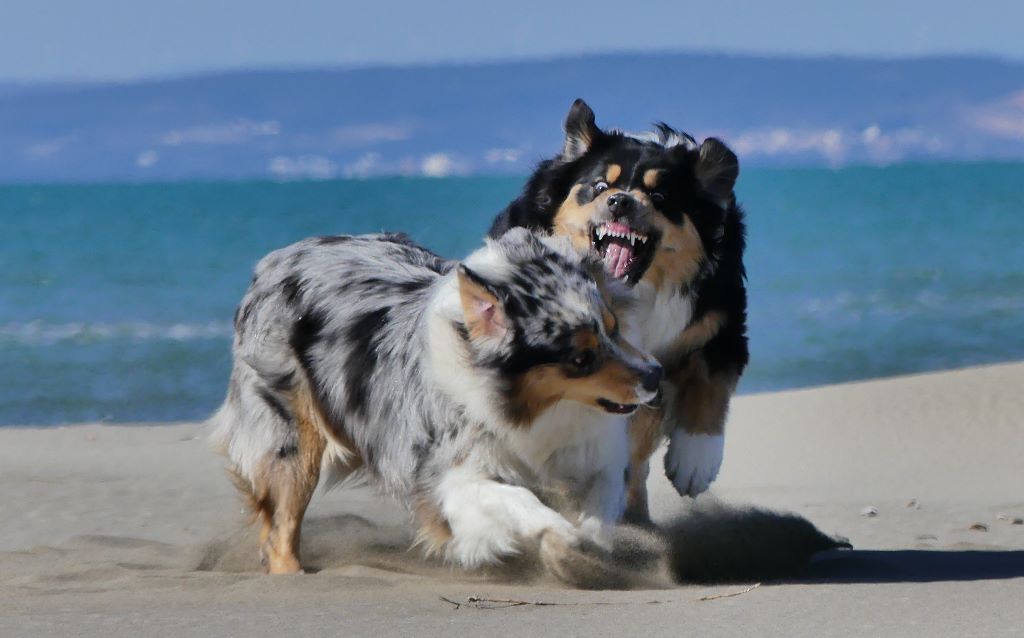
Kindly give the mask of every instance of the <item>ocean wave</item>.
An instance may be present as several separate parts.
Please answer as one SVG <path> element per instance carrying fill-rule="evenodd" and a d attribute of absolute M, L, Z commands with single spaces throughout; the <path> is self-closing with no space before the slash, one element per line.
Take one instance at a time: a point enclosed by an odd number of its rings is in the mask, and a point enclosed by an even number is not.
<path fill-rule="evenodd" d="M 47 345 L 66 342 L 85 343 L 108 340 L 156 341 L 164 340 L 180 342 L 230 338 L 234 332 L 230 322 L 178 323 L 165 324 L 145 322 L 99 323 L 73 322 L 69 323 L 53 323 L 42 321 L 34 321 L 26 323 L 16 323 L 0 324 L 0 340 L 25 345 Z"/>
<path fill-rule="evenodd" d="M 840 315 L 850 319 L 875 318 L 903 318 L 915 316 L 931 316 L 938 315 L 956 318 L 984 317 L 990 314 L 1000 314 L 1024 311 L 1024 296 L 1012 294 L 986 294 L 963 290 L 952 293 L 925 290 L 912 293 L 898 294 L 892 291 L 877 291 L 862 293 L 840 292 L 831 296 L 806 299 L 798 304 L 800 315 L 805 318 L 829 318 Z"/>

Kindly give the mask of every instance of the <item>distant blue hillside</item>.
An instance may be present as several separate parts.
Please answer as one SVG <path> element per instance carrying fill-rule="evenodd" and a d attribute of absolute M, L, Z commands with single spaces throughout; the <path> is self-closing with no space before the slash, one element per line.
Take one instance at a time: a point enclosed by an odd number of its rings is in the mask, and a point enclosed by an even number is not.
<path fill-rule="evenodd" d="M 581 95 L 593 105 L 601 125 L 639 130 L 660 119 L 701 136 L 724 136 L 746 164 L 813 164 L 880 163 L 924 159 L 1024 159 L 1024 64 L 981 58 L 938 58 L 894 60 L 767 58 L 688 54 L 607 54 L 550 60 L 403 68 L 238 72 L 131 83 L 32 86 L 0 84 L 0 182 L 268 177 L 291 178 L 407 174 L 518 173 L 559 146 L 561 120 L 571 100 Z"/>

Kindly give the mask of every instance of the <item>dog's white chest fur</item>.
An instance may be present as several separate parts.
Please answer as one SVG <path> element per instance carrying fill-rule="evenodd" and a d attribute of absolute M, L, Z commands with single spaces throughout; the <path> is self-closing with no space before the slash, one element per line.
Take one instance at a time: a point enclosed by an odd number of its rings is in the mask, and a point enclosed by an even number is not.
<path fill-rule="evenodd" d="M 659 358 L 666 354 L 665 349 L 669 347 L 673 341 L 688 325 L 693 315 L 695 298 L 691 295 L 684 295 L 675 290 L 657 290 L 648 284 L 642 282 L 636 287 L 637 301 L 630 322 L 633 326 L 632 334 L 639 339 L 639 346 Z"/>
<path fill-rule="evenodd" d="M 637 302 L 631 315 L 632 335 L 640 346 L 660 359 L 669 354 L 668 350 L 672 343 L 688 326 L 693 316 L 696 298 L 692 295 L 684 295 L 674 290 L 656 290 L 651 286 L 642 282 L 636 288 Z M 707 490 L 717 476 L 723 459 L 724 439 L 723 435 L 690 434 L 685 430 L 687 423 L 672 422 L 673 430 L 664 461 L 667 474 L 680 494 L 694 497 Z"/>
<path fill-rule="evenodd" d="M 592 408 L 569 402 L 560 402 L 547 411 L 526 430 L 516 431 L 509 435 L 508 442 L 514 453 L 534 471 L 544 478 L 574 481 L 584 481 L 591 477 L 598 469 L 610 466 L 626 468 L 628 444 L 626 437 L 627 417 L 602 413 Z"/>

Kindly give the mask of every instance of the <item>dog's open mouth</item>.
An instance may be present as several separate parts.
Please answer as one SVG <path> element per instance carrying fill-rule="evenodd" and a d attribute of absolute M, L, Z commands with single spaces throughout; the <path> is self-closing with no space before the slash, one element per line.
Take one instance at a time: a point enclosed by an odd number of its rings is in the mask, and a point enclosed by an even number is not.
<path fill-rule="evenodd" d="M 630 414 L 636 410 L 638 406 L 635 404 L 622 404 L 613 402 L 606 399 L 601 398 L 596 401 L 605 411 L 616 414 Z"/>
<path fill-rule="evenodd" d="M 615 278 L 634 284 L 639 281 L 650 264 L 658 238 L 646 232 L 642 232 L 622 222 L 604 222 L 594 227 L 591 231 L 592 247 L 598 252 L 608 273 Z"/>

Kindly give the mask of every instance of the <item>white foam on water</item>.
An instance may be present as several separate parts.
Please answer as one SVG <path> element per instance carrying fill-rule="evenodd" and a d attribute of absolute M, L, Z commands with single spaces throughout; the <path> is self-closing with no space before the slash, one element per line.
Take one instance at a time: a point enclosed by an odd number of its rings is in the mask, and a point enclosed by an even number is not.
<path fill-rule="evenodd" d="M 187 323 L 164 324 L 147 322 L 93 323 L 84 322 L 54 323 L 42 321 L 0 324 L 0 340 L 26 345 L 48 345 L 66 342 L 84 343 L 115 339 L 125 339 L 137 341 L 150 341 L 165 340 L 185 342 L 189 341 L 230 338 L 234 332 L 230 322 Z"/>

